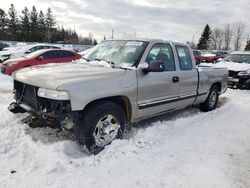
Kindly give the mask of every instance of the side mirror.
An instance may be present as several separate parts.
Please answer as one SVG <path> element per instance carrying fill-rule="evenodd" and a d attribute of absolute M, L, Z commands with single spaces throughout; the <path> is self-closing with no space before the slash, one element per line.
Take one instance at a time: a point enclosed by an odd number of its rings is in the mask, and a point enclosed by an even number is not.
<path fill-rule="evenodd" d="M 144 63 L 141 67 L 141 68 L 144 73 L 153 72 L 164 72 L 165 70 L 164 62 L 162 61 L 155 60 L 157 61 L 152 61 L 148 63 Z"/>
<path fill-rule="evenodd" d="M 39 56 L 37 59 L 37 60 L 41 61 L 45 58 L 43 56 Z"/>

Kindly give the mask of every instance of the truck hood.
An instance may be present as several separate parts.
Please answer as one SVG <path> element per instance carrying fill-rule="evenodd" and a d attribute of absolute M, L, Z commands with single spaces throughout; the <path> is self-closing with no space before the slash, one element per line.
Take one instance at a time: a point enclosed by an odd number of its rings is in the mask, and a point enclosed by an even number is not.
<path fill-rule="evenodd" d="M 28 67 L 14 73 L 13 78 L 18 81 L 31 85 L 51 89 L 56 89 L 63 85 L 73 84 L 77 82 L 82 82 L 90 80 L 101 80 L 105 78 L 110 77 L 122 75 L 125 73 L 125 69 L 120 69 L 100 66 L 83 63 L 78 63 L 72 62 L 74 63 L 47 64 L 47 65 Z"/>
<path fill-rule="evenodd" d="M 240 72 L 238 71 L 245 71 L 250 70 L 250 64 L 245 63 L 229 62 L 221 61 L 223 62 L 215 63 L 217 64 L 203 63 L 200 65 L 205 66 L 211 66 L 223 68 L 227 68 L 228 70 Z"/>

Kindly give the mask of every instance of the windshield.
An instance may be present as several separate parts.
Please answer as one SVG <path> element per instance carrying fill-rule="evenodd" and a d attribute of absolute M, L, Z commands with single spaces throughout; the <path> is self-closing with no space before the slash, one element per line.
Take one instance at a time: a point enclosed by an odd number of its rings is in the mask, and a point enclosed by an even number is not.
<path fill-rule="evenodd" d="M 105 41 L 94 47 L 91 51 L 91 52 L 86 54 L 85 58 L 89 61 L 102 60 L 112 63 L 114 66 L 118 67 L 122 67 L 124 66 L 129 67 L 137 65 L 148 43 L 147 42 L 137 41 L 126 41 L 122 40 L 118 41 Z"/>
<path fill-rule="evenodd" d="M 228 61 L 229 61 L 241 63 L 246 63 L 250 64 L 250 54 L 231 54 L 229 55 L 223 60 Z"/>

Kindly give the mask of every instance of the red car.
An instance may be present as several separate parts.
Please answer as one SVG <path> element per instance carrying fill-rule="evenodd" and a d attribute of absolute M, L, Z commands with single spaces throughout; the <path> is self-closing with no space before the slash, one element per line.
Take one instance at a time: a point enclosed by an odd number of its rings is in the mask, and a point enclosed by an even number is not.
<path fill-rule="evenodd" d="M 202 50 L 201 52 L 201 56 L 202 62 L 211 63 L 215 63 L 218 59 L 218 58 L 214 52 L 206 50 Z"/>
<path fill-rule="evenodd" d="M 51 63 L 57 63 L 70 62 L 77 59 L 81 58 L 81 55 L 78 54 L 72 51 L 59 49 L 44 49 L 46 50 L 42 50 L 36 51 L 23 57 L 15 59 L 11 59 L 4 62 L 1 67 L 1 72 L 4 74 L 11 75 L 13 72 L 22 68 L 37 65 L 41 65 Z"/>
<path fill-rule="evenodd" d="M 193 50 L 193 53 L 195 58 L 196 64 L 200 64 L 202 62 L 202 58 L 201 53 L 199 50 Z"/>

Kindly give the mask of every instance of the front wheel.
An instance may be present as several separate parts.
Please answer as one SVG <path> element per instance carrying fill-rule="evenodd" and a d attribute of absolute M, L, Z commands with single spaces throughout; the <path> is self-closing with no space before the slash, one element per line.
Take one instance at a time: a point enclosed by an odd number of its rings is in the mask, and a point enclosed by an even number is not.
<path fill-rule="evenodd" d="M 75 122 L 74 132 L 75 134 L 76 140 L 80 145 L 85 147 L 91 153 L 96 154 L 100 152 L 107 145 L 111 143 L 114 139 L 121 138 L 124 130 L 126 120 L 125 115 L 121 107 L 114 103 L 107 101 L 103 101 L 101 102 L 97 102 L 92 104 L 82 113 L 80 118 Z"/>
<path fill-rule="evenodd" d="M 205 102 L 200 104 L 200 109 L 205 112 L 214 110 L 217 106 L 219 98 L 219 90 L 217 86 L 215 85 L 213 85 L 210 90 L 209 94 Z"/>

